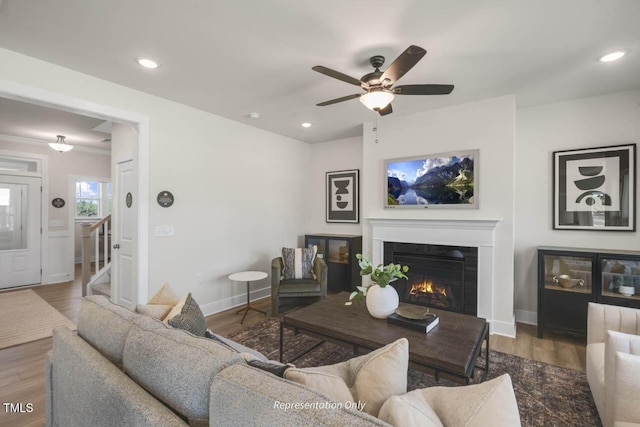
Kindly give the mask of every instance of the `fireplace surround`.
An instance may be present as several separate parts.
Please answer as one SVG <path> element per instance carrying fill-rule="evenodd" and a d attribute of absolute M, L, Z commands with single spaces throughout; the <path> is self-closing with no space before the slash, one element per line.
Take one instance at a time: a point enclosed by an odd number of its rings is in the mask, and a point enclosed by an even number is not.
<path fill-rule="evenodd" d="M 390 218 L 368 218 L 368 222 L 371 227 L 371 235 L 372 261 L 374 265 L 384 263 L 384 243 L 389 242 L 457 246 L 473 248 L 477 248 L 477 290 L 476 315 L 492 322 L 493 318 L 494 282 L 494 232 L 500 220 L 488 219 L 422 219 Z"/>

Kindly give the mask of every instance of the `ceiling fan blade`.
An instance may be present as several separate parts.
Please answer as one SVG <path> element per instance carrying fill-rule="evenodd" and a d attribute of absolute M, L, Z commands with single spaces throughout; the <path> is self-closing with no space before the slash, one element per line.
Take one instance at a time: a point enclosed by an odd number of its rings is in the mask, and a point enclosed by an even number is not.
<path fill-rule="evenodd" d="M 361 86 L 361 81 L 355 78 L 334 70 L 328 68 L 323 66 L 315 66 L 311 69 L 325 75 L 342 81 L 348 83 L 358 86 Z"/>
<path fill-rule="evenodd" d="M 335 99 L 316 104 L 318 106 L 325 106 L 330 105 L 341 102 L 357 98 L 358 98 L 363 94 L 353 94 L 351 95 L 350 95 Z"/>
<path fill-rule="evenodd" d="M 387 115 L 393 112 L 392 108 L 391 103 L 382 109 L 377 110 L 380 115 L 383 116 Z"/>
<path fill-rule="evenodd" d="M 387 79 L 394 83 L 398 80 L 412 68 L 416 65 L 419 60 L 426 54 L 426 50 L 418 46 L 411 45 L 397 58 L 395 60 L 380 77 L 380 81 Z"/>
<path fill-rule="evenodd" d="M 419 84 L 417 85 L 405 85 L 397 86 L 393 88 L 393 93 L 399 95 L 446 95 L 451 93 L 454 89 L 454 85 L 430 84 Z"/>

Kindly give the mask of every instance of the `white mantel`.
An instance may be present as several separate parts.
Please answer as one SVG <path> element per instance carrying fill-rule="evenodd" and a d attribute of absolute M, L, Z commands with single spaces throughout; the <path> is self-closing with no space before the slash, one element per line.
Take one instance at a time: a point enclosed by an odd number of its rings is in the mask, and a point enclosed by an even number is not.
<path fill-rule="evenodd" d="M 482 317 L 492 324 L 494 317 L 494 232 L 501 219 L 413 219 L 391 218 L 366 218 L 372 229 L 372 263 L 375 265 L 383 263 L 384 242 L 393 242 L 474 247 L 478 247 L 478 305 L 477 309 L 478 317 Z"/>

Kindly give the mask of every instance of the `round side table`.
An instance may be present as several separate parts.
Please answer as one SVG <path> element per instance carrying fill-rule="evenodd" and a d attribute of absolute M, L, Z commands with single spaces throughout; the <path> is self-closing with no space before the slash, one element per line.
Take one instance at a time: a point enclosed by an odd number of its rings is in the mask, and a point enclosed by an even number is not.
<path fill-rule="evenodd" d="M 261 313 L 263 313 L 266 317 L 267 313 L 250 306 L 250 282 L 265 279 L 263 278 L 269 277 L 267 273 L 259 271 L 246 271 L 242 272 L 234 273 L 228 276 L 231 281 L 246 282 L 247 296 L 247 301 L 246 306 L 237 311 L 236 314 L 238 314 L 244 310 L 244 314 L 240 324 L 242 324 L 246 317 L 247 313 L 251 310 Z"/>

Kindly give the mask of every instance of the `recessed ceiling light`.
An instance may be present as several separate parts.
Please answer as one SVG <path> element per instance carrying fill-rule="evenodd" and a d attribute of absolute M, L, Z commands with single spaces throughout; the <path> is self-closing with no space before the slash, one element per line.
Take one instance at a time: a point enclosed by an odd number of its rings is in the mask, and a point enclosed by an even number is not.
<path fill-rule="evenodd" d="M 621 58 L 627 54 L 627 52 L 625 51 L 616 51 L 605 55 L 600 58 L 600 62 L 610 62 L 615 61 Z"/>
<path fill-rule="evenodd" d="M 141 66 L 148 69 L 154 69 L 158 68 L 159 64 L 155 60 L 148 58 L 142 57 L 138 57 L 137 59 L 136 57 L 136 62 Z"/>
<path fill-rule="evenodd" d="M 304 122 L 300 124 L 302 125 L 301 126 L 305 128 L 308 128 L 312 126 L 312 124 L 308 122 Z"/>
<path fill-rule="evenodd" d="M 258 112 L 251 112 L 250 111 L 249 116 L 252 119 L 256 119 L 260 118 L 260 113 Z"/>

